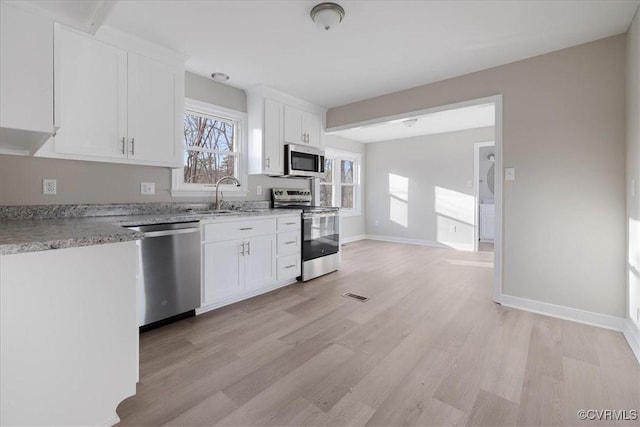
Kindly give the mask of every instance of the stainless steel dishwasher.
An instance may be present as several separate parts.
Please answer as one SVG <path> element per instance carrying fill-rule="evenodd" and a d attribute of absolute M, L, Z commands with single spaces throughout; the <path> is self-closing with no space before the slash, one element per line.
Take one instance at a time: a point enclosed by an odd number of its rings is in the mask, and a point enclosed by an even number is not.
<path fill-rule="evenodd" d="M 199 222 L 167 223 L 126 227 L 144 233 L 144 238 L 138 241 L 139 272 L 138 279 L 138 322 L 142 330 L 161 325 L 173 320 L 194 314 L 194 309 L 200 307 L 200 270 L 201 261 L 200 249 L 201 245 Z"/>

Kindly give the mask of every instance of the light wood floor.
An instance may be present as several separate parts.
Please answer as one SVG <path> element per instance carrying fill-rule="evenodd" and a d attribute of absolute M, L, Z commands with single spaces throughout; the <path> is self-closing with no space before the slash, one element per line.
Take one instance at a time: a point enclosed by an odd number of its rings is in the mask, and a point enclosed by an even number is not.
<path fill-rule="evenodd" d="M 118 406 L 121 425 L 259 425 L 286 426 L 320 425 L 423 426 L 600 425 L 638 426 L 639 421 L 600 422 L 579 420 L 576 415 L 578 409 L 640 409 L 640 369 L 622 335 L 615 332 L 502 307 L 490 302 L 493 253 L 476 253 L 363 240 L 344 247 L 342 270 L 304 284 L 298 284 L 141 335 L 141 378 L 136 395 Z M 364 304 L 341 296 L 346 290 L 372 298 Z"/>

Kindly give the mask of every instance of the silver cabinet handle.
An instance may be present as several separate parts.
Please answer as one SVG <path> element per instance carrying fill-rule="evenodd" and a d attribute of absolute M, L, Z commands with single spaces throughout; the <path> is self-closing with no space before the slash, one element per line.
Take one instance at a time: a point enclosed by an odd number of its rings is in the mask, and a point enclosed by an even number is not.
<path fill-rule="evenodd" d="M 251 230 L 254 228 L 252 227 L 242 227 L 244 228 L 239 228 L 239 230 L 244 231 Z"/>
<path fill-rule="evenodd" d="M 242 256 L 245 256 L 245 243 L 244 241 L 241 245 L 242 248 L 241 253 Z"/>
<path fill-rule="evenodd" d="M 131 138 L 131 155 L 135 155 L 135 142 L 134 138 Z"/>
<path fill-rule="evenodd" d="M 286 225 L 296 225 L 296 222 L 288 222 L 286 223 L 284 224 Z"/>
<path fill-rule="evenodd" d="M 289 265 L 285 266 L 285 270 L 286 269 L 294 268 L 295 266 L 295 264 L 291 265 Z"/>
<path fill-rule="evenodd" d="M 122 147 L 121 151 L 124 156 L 125 154 L 125 137 L 122 137 L 121 143 L 122 141 Z"/>
<path fill-rule="evenodd" d="M 250 252 L 250 242 L 247 242 L 247 255 L 248 255 L 252 254 Z"/>
<path fill-rule="evenodd" d="M 297 242 L 295 241 L 288 241 L 283 244 L 289 245 L 290 244 L 294 244 Z"/>

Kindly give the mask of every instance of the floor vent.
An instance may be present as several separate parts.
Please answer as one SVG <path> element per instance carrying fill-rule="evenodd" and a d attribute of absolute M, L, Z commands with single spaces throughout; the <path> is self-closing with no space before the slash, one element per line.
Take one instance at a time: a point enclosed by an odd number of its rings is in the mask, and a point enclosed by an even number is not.
<path fill-rule="evenodd" d="M 345 293 L 341 295 L 344 297 L 346 297 L 354 299 L 361 302 L 365 302 L 369 300 L 369 298 L 348 292 Z"/>

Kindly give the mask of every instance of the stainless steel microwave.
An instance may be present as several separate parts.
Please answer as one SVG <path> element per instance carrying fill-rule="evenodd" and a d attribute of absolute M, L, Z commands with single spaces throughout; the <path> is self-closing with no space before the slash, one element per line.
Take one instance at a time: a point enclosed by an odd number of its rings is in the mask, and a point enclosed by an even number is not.
<path fill-rule="evenodd" d="M 285 168 L 285 176 L 302 177 L 319 177 L 324 174 L 324 168 L 325 158 L 323 150 L 313 147 L 301 145 L 286 144 L 284 150 Z"/>

